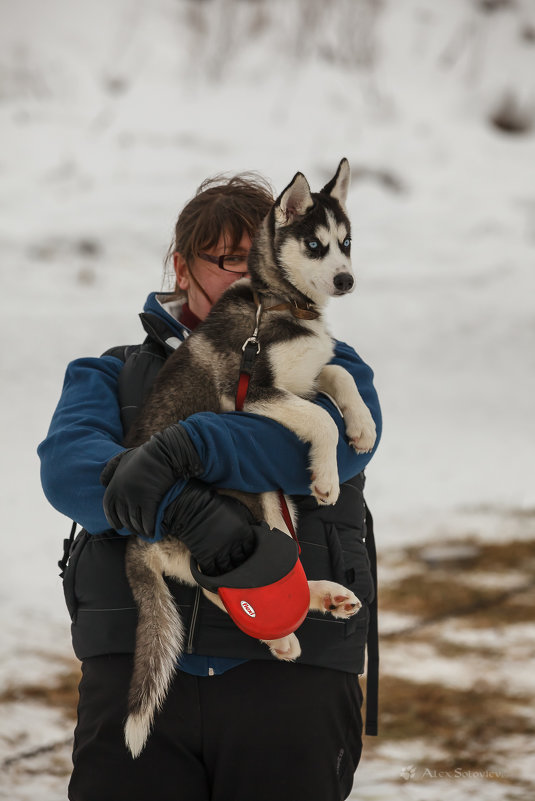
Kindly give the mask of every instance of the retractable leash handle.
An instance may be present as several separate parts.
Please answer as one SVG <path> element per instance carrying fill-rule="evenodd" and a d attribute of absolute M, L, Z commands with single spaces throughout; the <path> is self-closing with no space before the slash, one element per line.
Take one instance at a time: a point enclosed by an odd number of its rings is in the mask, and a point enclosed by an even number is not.
<path fill-rule="evenodd" d="M 300 561 L 296 543 L 285 533 L 277 529 L 272 530 L 263 522 L 253 526 L 256 539 L 256 548 L 246 561 L 232 571 L 220 576 L 210 576 L 203 574 L 193 557 L 190 564 L 193 577 L 200 586 L 209 591 L 218 593 L 227 611 L 234 622 L 243 632 L 257 639 L 270 640 L 282 638 L 295 631 L 305 619 L 310 603 L 310 594 L 307 579 Z"/>

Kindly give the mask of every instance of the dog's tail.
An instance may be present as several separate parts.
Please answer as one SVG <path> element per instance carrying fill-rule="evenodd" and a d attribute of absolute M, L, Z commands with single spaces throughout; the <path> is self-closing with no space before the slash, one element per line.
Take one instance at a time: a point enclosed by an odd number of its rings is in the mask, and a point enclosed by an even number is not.
<path fill-rule="evenodd" d="M 139 756 L 145 745 L 153 723 L 155 713 L 160 709 L 165 699 L 183 647 L 184 627 L 168 587 L 161 574 L 150 569 L 143 560 L 143 553 L 136 549 L 127 550 L 127 567 L 128 577 L 138 606 L 139 616 L 136 637 L 134 669 L 130 686 L 128 704 L 128 716 L 124 730 L 126 744 L 134 759 Z"/>

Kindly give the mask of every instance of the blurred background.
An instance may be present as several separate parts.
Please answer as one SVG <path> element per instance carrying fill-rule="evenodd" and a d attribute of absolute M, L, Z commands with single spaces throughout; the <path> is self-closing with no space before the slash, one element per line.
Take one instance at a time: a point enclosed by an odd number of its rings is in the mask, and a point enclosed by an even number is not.
<path fill-rule="evenodd" d="M 529 0 L 154 0 L 4 2 L 0 3 L 0 205 L 2 365 L 2 507 L 4 522 L 0 591 L 3 613 L 0 665 L 2 799 L 65 798 L 77 668 L 71 658 L 68 621 L 55 565 L 71 524 L 49 507 L 40 490 L 36 445 L 45 436 L 68 361 L 143 337 L 137 316 L 148 292 L 164 287 L 163 263 L 178 212 L 206 176 L 254 169 L 269 177 L 277 194 L 300 169 L 316 191 L 331 177 L 343 155 L 353 167 L 350 197 L 357 292 L 331 304 L 329 319 L 333 335 L 348 342 L 373 366 L 384 413 L 384 441 L 367 471 L 367 498 L 374 514 L 379 557 L 382 648 L 381 738 L 368 742 L 351 799 L 532 798 L 535 788 L 530 765 L 535 685 L 527 665 L 534 655 L 535 415 L 535 2 Z"/>

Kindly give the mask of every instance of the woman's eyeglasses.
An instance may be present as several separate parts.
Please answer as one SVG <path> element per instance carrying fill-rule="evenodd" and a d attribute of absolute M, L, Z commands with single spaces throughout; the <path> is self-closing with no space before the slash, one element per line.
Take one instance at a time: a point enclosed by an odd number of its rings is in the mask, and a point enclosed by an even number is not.
<path fill-rule="evenodd" d="M 219 257 L 204 253 L 199 253 L 198 258 L 218 266 L 222 270 L 234 273 L 247 273 L 247 254 L 234 254 L 230 255 L 224 254 Z"/>

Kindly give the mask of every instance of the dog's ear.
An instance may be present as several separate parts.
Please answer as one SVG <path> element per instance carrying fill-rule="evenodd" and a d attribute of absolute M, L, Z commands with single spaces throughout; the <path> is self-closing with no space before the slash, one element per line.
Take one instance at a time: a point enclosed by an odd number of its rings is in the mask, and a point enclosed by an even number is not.
<path fill-rule="evenodd" d="M 335 175 L 325 186 L 321 191 L 322 192 L 328 194 L 339 202 L 341 206 L 345 209 L 346 202 L 350 181 L 350 167 L 347 158 L 342 158 Z"/>
<path fill-rule="evenodd" d="M 313 201 L 309 185 L 305 177 L 302 173 L 298 172 L 294 177 L 292 181 L 281 194 L 277 200 L 274 207 L 276 223 L 280 226 L 290 225 L 296 218 L 304 216 L 313 205 Z"/>

